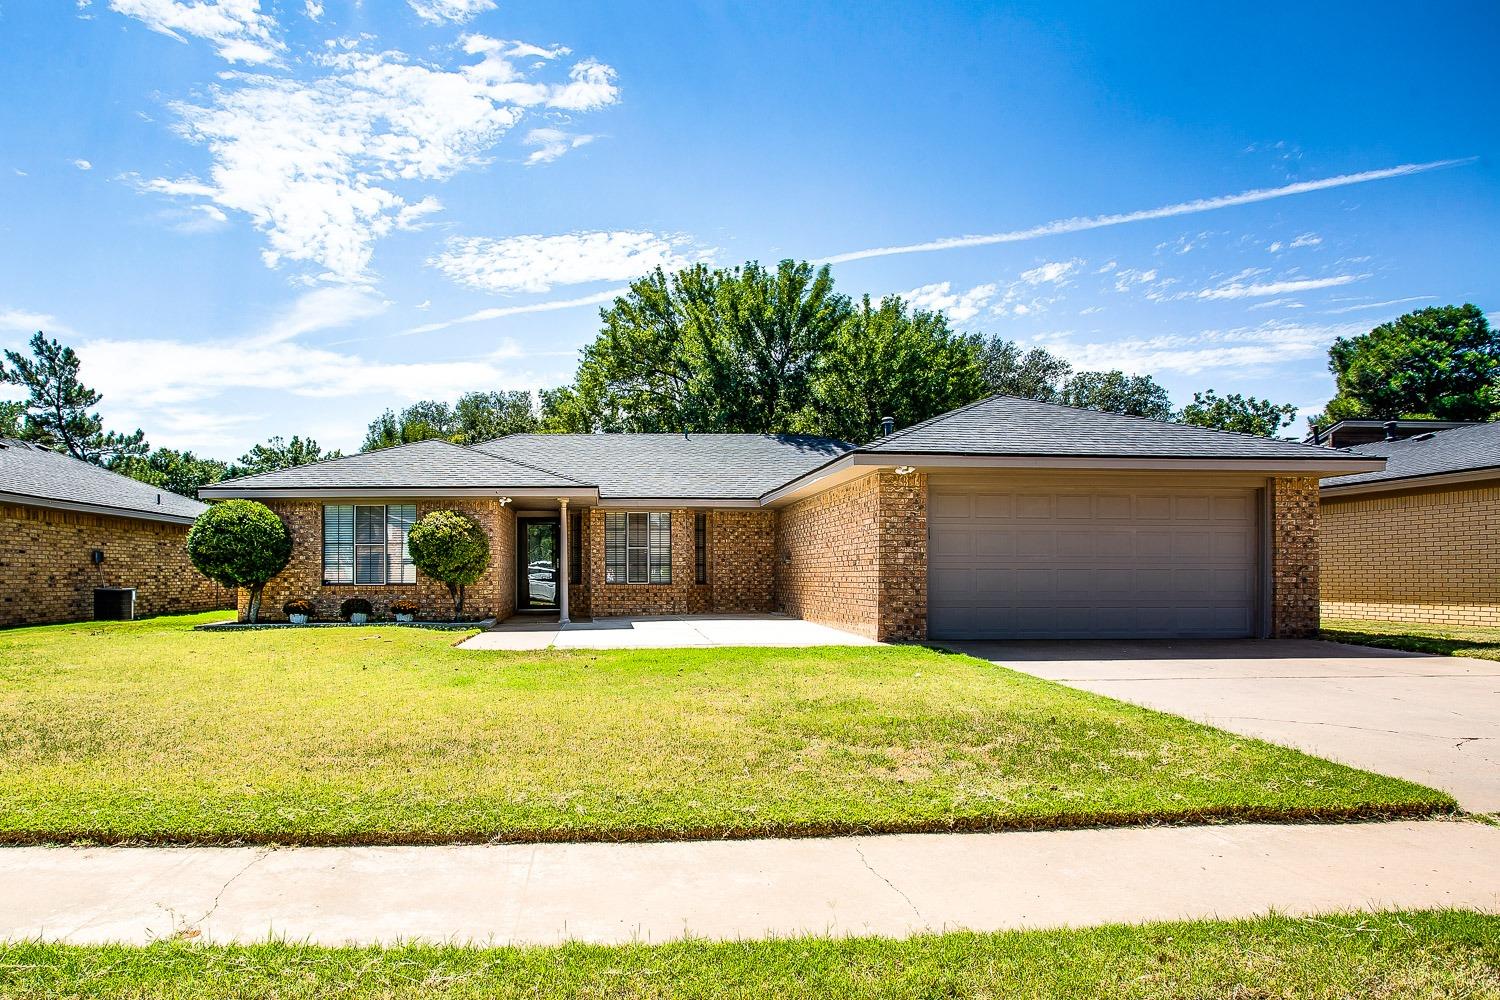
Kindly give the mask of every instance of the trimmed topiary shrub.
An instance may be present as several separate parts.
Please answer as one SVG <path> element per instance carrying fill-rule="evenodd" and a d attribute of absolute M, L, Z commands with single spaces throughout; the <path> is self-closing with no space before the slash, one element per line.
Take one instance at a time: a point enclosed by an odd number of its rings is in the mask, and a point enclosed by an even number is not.
<path fill-rule="evenodd" d="M 250 596 L 248 614 L 250 623 L 257 622 L 263 585 L 285 567 L 291 554 L 292 540 L 282 520 L 265 505 L 251 500 L 233 499 L 215 503 L 198 516 L 188 534 L 187 549 L 191 562 L 205 576 L 225 586 L 248 588 Z"/>
<path fill-rule="evenodd" d="M 488 566 L 490 557 L 489 540 L 481 526 L 469 516 L 452 510 L 440 510 L 428 513 L 411 527 L 408 538 L 409 548 L 414 565 L 420 572 L 447 585 L 454 602 L 454 621 L 458 620 L 462 613 L 465 587 L 477 581 Z"/>

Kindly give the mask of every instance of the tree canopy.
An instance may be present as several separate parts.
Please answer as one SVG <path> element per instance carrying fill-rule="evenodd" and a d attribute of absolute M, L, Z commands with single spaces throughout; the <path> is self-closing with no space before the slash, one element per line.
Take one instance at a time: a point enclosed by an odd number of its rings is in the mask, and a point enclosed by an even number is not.
<path fill-rule="evenodd" d="M 251 500 L 233 499 L 215 503 L 196 518 L 188 533 L 187 550 L 193 565 L 208 578 L 226 586 L 249 588 L 249 620 L 256 623 L 263 586 L 286 566 L 292 550 L 292 539 L 281 519 L 265 505 Z"/>
<path fill-rule="evenodd" d="M 1451 420 L 1491 420 L 1500 410 L 1500 334 L 1492 330 L 1482 310 L 1471 304 L 1423 308 L 1371 329 L 1368 334 L 1336 340 L 1329 350 L 1329 369 L 1335 377 L 1337 392 L 1322 415 L 1312 418 L 1316 422 L 1363 418 L 1377 419 L 1428 418 Z"/>
<path fill-rule="evenodd" d="M 38 332 L 29 340 L 30 358 L 18 351 L 4 350 L 5 363 L 0 363 L 0 383 L 22 387 L 28 394 L 19 416 L 13 405 L 3 415 L 7 432 L 67 453 L 77 458 L 100 466 L 120 457 L 145 454 L 150 449 L 141 430 L 125 433 L 104 430 L 101 415 L 91 411 L 103 397 L 79 380 L 80 361 L 73 349 Z"/>
<path fill-rule="evenodd" d="M 336 449 L 325 453 L 314 439 L 294 436 L 287 441 L 280 436 L 273 436 L 264 443 L 255 445 L 240 458 L 230 472 L 235 476 L 248 476 L 291 468 L 319 461 L 342 457 L 342 453 Z"/>
<path fill-rule="evenodd" d="M 539 426 L 530 393 L 523 391 L 467 392 L 452 406 L 440 401 L 425 400 L 413 404 L 398 412 L 389 409 L 369 424 L 361 452 L 424 440 L 438 438 L 461 444 L 468 444 L 512 434 L 533 431 Z"/>
<path fill-rule="evenodd" d="M 1106 372 L 1083 372 L 1069 379 L 1062 387 L 1059 402 L 1072 406 L 1137 416 L 1163 421 L 1172 420 L 1171 402 L 1167 391 L 1149 375 L 1131 375 L 1115 370 Z"/>
<path fill-rule="evenodd" d="M 231 464 L 215 459 L 197 457 L 192 451 L 179 451 L 163 447 L 156 449 L 147 455 L 131 455 L 118 458 L 110 463 L 111 470 L 131 477 L 176 494 L 195 497 L 199 488 L 225 479 L 236 473 Z"/>
<path fill-rule="evenodd" d="M 1182 409 L 1175 418 L 1179 422 L 1192 425 L 1269 437 L 1275 437 L 1281 429 L 1291 423 L 1298 408 L 1292 404 L 1278 404 L 1252 396 L 1246 397 L 1239 394 L 1230 394 L 1221 397 L 1213 390 L 1194 393 L 1193 401 Z"/>

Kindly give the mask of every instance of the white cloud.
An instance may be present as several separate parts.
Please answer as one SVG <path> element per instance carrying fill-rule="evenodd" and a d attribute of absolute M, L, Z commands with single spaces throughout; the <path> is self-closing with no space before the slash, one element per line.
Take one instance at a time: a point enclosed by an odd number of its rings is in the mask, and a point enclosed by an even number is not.
<path fill-rule="evenodd" d="M 190 36 L 204 39 L 215 46 L 219 55 L 228 61 L 255 64 L 275 61 L 285 46 L 275 36 L 276 22 L 271 15 L 262 11 L 259 0 L 109 0 L 110 9 L 139 20 L 152 30 L 183 42 Z"/>
<path fill-rule="evenodd" d="M 1314 233 L 1309 232 L 1300 235 L 1288 242 L 1274 241 L 1266 247 L 1269 253 L 1278 253 L 1285 249 L 1293 249 L 1309 247 L 1320 245 L 1323 241 L 1321 237 Z"/>
<path fill-rule="evenodd" d="M 585 134 L 572 134 L 556 128 L 539 128 L 529 131 L 523 141 L 528 147 L 538 147 L 526 158 L 527 165 L 533 165 L 551 162 L 559 158 L 567 152 L 592 142 L 597 136 Z"/>
<path fill-rule="evenodd" d="M 1122 268 L 1115 270 L 1114 288 L 1118 292 L 1127 293 L 1134 285 L 1147 284 L 1157 280 L 1158 272 L 1154 269 Z"/>
<path fill-rule="evenodd" d="M 321 19 L 325 10 L 324 5 L 318 0 L 305 0 L 304 8 L 306 16 L 312 20 L 316 21 Z"/>
<path fill-rule="evenodd" d="M 1037 340 L 1084 371 L 1118 369 L 1128 372 L 1157 374 L 1171 372 L 1193 375 L 1206 371 L 1254 372 L 1272 369 L 1288 363 L 1323 357 L 1334 338 L 1365 332 L 1358 324 L 1317 325 L 1275 320 L 1257 326 L 1205 331 L 1191 335 L 1172 335 L 1101 342 L 1078 342 L 1071 333 L 1053 333 Z"/>
<path fill-rule="evenodd" d="M 409 7 L 423 20 L 433 24 L 454 23 L 464 23 L 481 13 L 496 9 L 497 5 L 495 0 L 408 0 Z"/>
<path fill-rule="evenodd" d="M 1199 290 L 1194 297 L 1205 300 L 1231 300 L 1256 297 L 1278 296 L 1301 292 L 1346 285 L 1370 277 L 1368 274 L 1354 275 L 1346 274 L 1324 278 L 1308 279 L 1295 279 L 1258 283 L 1248 283 L 1238 280 L 1232 280 L 1214 288 Z"/>
<path fill-rule="evenodd" d="M 1261 310 L 1280 307 L 1282 308 L 1297 309 L 1304 308 L 1303 304 L 1295 299 L 1284 297 L 1276 298 L 1252 304 L 1248 308 L 1251 310 Z"/>
<path fill-rule="evenodd" d="M 1337 315 L 1366 310 L 1386 307 L 1420 301 L 1433 300 L 1437 296 L 1427 295 L 1420 295 L 1367 303 L 1345 306 L 1322 311 L 1326 315 Z"/>
<path fill-rule="evenodd" d="M 1036 286 L 1044 283 L 1058 285 L 1066 284 L 1068 277 L 1086 262 L 1081 258 L 1073 258 L 1065 261 L 1048 262 L 1034 268 L 1021 272 L 1020 278 L 1029 285 Z"/>
<path fill-rule="evenodd" d="M 629 287 L 618 287 L 586 296 L 563 300 L 555 300 L 511 306 L 486 308 L 454 319 L 425 324 L 401 332 L 402 336 L 432 333 L 457 325 L 489 321 L 517 315 L 556 311 L 607 303 L 629 291 Z"/>
<path fill-rule="evenodd" d="M 963 292 L 953 292 L 950 282 L 945 281 L 918 287 L 900 295 L 906 302 L 915 308 L 930 311 L 942 311 L 952 321 L 963 322 L 977 315 L 997 294 L 998 288 L 995 283 L 982 284 Z"/>
<path fill-rule="evenodd" d="M 589 60 L 574 65 L 565 83 L 531 81 L 516 61 L 521 58 L 557 59 L 567 52 L 472 35 L 463 37 L 463 51 L 480 59 L 452 70 L 416 62 L 398 52 L 367 53 L 332 43 L 328 51 L 308 58 L 323 74 L 309 81 L 245 73 L 226 74 L 206 104 L 174 103 L 183 136 L 207 147 L 213 162 L 207 178 L 153 179 L 142 186 L 165 195 L 208 200 L 224 210 L 245 215 L 266 235 L 265 262 L 273 267 L 290 262 L 317 264 L 326 280 L 361 282 L 367 277 L 375 242 L 394 231 L 414 227 L 420 218 L 442 207 L 431 195 L 412 202 L 397 188 L 406 183 L 441 180 L 485 162 L 482 156 L 531 109 L 591 110 L 617 100 L 613 69 Z"/>
<path fill-rule="evenodd" d="M 595 231 L 553 236 L 525 235 L 496 240 L 478 237 L 453 237 L 441 251 L 426 262 L 458 283 L 488 292 L 545 292 L 555 286 L 600 281 L 619 281 L 638 277 L 659 266 L 670 272 L 711 256 L 711 252 L 695 247 L 688 236 L 639 231 Z"/>
<path fill-rule="evenodd" d="M 19 309 L 0 309 L 0 331 L 22 333 L 28 336 L 38 331 L 42 331 L 53 337 L 74 335 L 75 331 L 51 314 Z"/>
<path fill-rule="evenodd" d="M 919 243 L 858 250 L 822 258 L 819 263 L 838 263 L 878 257 L 1017 242 L 1143 221 L 1180 216 L 1257 203 L 1295 195 L 1410 175 L 1440 168 L 1475 163 L 1475 157 L 1461 159 L 1405 164 L 1394 167 L 1289 184 L 1274 188 L 1256 189 L 1236 194 L 1201 199 L 1133 212 L 1056 220 L 1026 229 L 1000 233 L 946 238 Z"/>
<path fill-rule="evenodd" d="M 75 159 L 72 164 L 78 169 L 82 171 L 87 171 L 92 170 L 92 163 L 85 159 Z"/>

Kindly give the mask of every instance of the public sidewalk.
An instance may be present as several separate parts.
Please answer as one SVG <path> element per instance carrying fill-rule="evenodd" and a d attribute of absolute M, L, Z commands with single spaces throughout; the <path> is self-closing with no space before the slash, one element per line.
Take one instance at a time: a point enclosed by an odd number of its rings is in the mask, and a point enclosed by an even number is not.
<path fill-rule="evenodd" d="M 1500 910 L 1500 829 L 1470 821 L 1338 825 L 1242 825 L 1033 833 L 925 835 L 672 843 L 373 848 L 216 849 L 0 848 L 0 938 L 142 942 L 182 934 L 213 942 L 265 940 L 268 936 L 327 944 L 405 940 L 512 943 L 663 941 L 688 935 L 724 939 L 801 934 L 897 935 L 956 928 L 983 930 L 1261 914 L 1271 909 L 1300 914 L 1375 907 L 1459 907 Z"/>

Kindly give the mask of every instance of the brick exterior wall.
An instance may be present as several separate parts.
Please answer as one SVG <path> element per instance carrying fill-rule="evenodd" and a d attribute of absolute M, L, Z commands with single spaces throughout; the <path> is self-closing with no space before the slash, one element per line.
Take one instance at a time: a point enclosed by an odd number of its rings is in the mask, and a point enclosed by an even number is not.
<path fill-rule="evenodd" d="M 697 510 L 684 508 L 671 511 L 672 582 L 668 584 L 605 584 L 604 518 L 607 510 L 595 507 L 585 512 L 585 551 L 587 555 L 584 584 L 570 587 L 570 616 L 583 617 L 588 613 L 578 607 L 574 595 L 583 589 L 588 610 L 597 617 L 680 614 L 729 613 L 763 613 L 771 611 L 774 603 L 775 541 L 775 512 L 770 510 Z M 700 512 L 707 514 L 707 584 L 696 584 L 694 517 Z"/>
<path fill-rule="evenodd" d="M 1317 636 L 1319 622 L 1319 482 L 1317 478 L 1288 476 L 1274 478 L 1268 492 L 1272 518 L 1271 560 L 1272 584 L 1271 632 L 1273 638 L 1304 638 Z"/>
<path fill-rule="evenodd" d="M 926 633 L 926 476 L 919 474 L 900 476 L 882 470 L 784 507 L 777 522 L 776 602 L 785 613 L 883 640 L 922 639 Z"/>
<path fill-rule="evenodd" d="M 167 523 L 11 504 L 0 505 L 0 626 L 86 620 L 93 618 L 93 588 L 101 586 L 136 587 L 136 615 L 176 614 L 233 608 L 233 592 L 210 581 L 194 570 L 186 554 L 187 526 Z M 92 549 L 105 552 L 105 561 L 96 567 L 89 559 Z"/>
<path fill-rule="evenodd" d="M 388 617 L 390 602 L 403 597 L 419 601 L 421 619 L 444 619 L 452 617 L 452 600 L 446 585 L 418 573 L 416 583 L 369 586 L 322 584 L 322 500 L 267 500 L 265 504 L 281 517 L 293 539 L 292 556 L 284 570 L 265 585 L 259 617 L 264 621 L 285 621 L 282 606 L 291 598 L 306 598 L 314 602 L 317 620 L 336 620 L 340 604 L 347 598 L 357 596 L 369 599 L 377 616 Z M 464 618 L 507 617 L 514 611 L 516 573 L 515 550 L 516 533 L 514 513 L 494 499 L 435 498 L 415 500 L 418 519 L 433 510 L 449 509 L 467 513 L 478 521 L 490 539 L 491 563 L 480 580 L 465 589 Z M 238 604 L 241 621 L 248 617 L 248 591 L 241 590 Z"/>
<path fill-rule="evenodd" d="M 1322 565 L 1322 614 L 1329 617 L 1372 619 L 1446 625 L 1500 626 L 1500 484 L 1477 484 L 1473 487 L 1328 499 L 1322 504 L 1321 531 Z"/>

